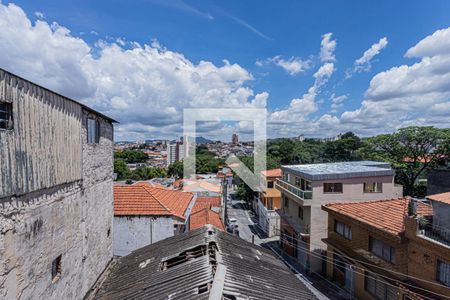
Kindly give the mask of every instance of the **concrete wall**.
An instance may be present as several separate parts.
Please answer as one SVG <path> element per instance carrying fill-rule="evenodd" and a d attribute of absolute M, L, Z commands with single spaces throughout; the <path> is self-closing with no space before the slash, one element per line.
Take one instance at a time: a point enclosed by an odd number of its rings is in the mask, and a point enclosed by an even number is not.
<path fill-rule="evenodd" d="M 174 236 L 174 226 L 172 218 L 168 217 L 131 216 L 116 216 L 114 219 L 114 255 L 123 256 L 128 254 L 137 249 L 169 237 Z"/>
<path fill-rule="evenodd" d="M 0 70 L 0 78 L 6 78 L 16 86 L 14 107 L 14 130 L 0 133 L 0 153 L 15 156 L 15 163 L 1 159 L 1 182 L 6 184 L 0 194 L 0 299 L 82 299 L 112 258 L 113 174 L 113 128 L 110 122 L 97 116 L 101 124 L 101 138 L 97 145 L 87 145 L 86 129 L 83 121 L 90 113 L 74 102 Z M 52 278 L 52 262 L 61 254 L 61 274 L 56 280 Z M 12 148 L 4 139 L 5 134 L 15 141 L 16 148 Z M 24 172 L 19 176 L 16 172 Z M 30 183 L 24 184 L 24 180 Z"/>
<path fill-rule="evenodd" d="M 0 130 L 0 198 L 7 196 L 20 195 L 61 184 L 72 182 L 81 179 L 81 121 L 82 114 L 80 105 L 63 97 L 6 72 L 0 69 L 0 101 L 13 103 L 13 112 L 14 130 Z"/>
<path fill-rule="evenodd" d="M 432 202 L 433 212 L 433 229 L 437 231 L 438 232 L 442 232 L 442 236 L 447 237 L 449 236 L 450 230 L 450 204 L 448 204 L 436 201 L 430 201 Z"/>

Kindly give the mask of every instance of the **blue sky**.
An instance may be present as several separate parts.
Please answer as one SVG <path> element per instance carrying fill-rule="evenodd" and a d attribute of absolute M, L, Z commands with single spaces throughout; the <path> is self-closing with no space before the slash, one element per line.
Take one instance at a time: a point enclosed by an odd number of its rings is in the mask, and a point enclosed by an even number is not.
<path fill-rule="evenodd" d="M 391 108 L 387 111 L 401 117 L 402 121 L 387 124 L 373 121 L 370 126 L 360 128 L 363 119 L 376 120 L 377 116 L 361 116 L 359 121 L 348 120 L 356 116 L 350 114 L 342 115 L 362 108 L 362 101 L 379 96 L 367 94 L 371 81 L 377 74 L 401 66 L 411 67 L 415 63 L 420 63 L 424 57 L 420 55 L 405 56 L 406 52 L 427 37 L 439 30 L 450 28 L 450 2 L 446 1 L 220 1 L 157 0 L 113 1 L 12 1 L 24 12 L 32 25 L 39 19 L 49 25 L 55 22 L 71 31 L 68 37 L 81 40 L 90 47 L 89 53 L 94 59 L 103 57 L 105 47 L 98 44 L 116 44 L 124 50 L 136 47 L 135 41 L 142 47 L 147 44 L 182 56 L 195 66 L 201 61 L 205 61 L 220 69 L 224 60 L 245 70 L 250 78 L 245 79 L 245 75 L 221 75 L 223 79 L 251 91 L 246 99 L 250 102 L 255 95 L 267 93 L 265 104 L 270 113 L 286 109 L 286 114 L 268 116 L 275 124 L 291 113 L 292 99 L 298 99 L 302 104 L 315 105 L 310 110 L 306 109 L 306 117 L 298 128 L 290 129 L 285 125 L 269 131 L 270 136 L 282 135 L 293 136 L 303 133 L 312 136 L 327 136 L 351 129 L 362 135 L 368 135 L 391 131 L 403 126 L 412 124 L 431 125 L 447 127 L 448 123 L 425 120 L 415 110 L 401 109 L 400 113 Z M 159 122 L 166 116 L 149 114 L 150 121 L 141 121 L 146 116 L 130 113 L 122 120 L 117 110 L 112 109 L 118 102 L 107 103 L 114 95 L 100 99 L 98 85 L 89 82 L 89 87 L 97 91 L 91 95 L 71 94 L 75 88 L 52 83 L 50 79 L 46 81 L 36 72 L 22 75 L 42 79 L 43 83 L 61 92 L 65 92 L 119 119 L 122 124 L 117 133 L 118 138 L 131 137 L 136 138 L 175 135 L 179 133 L 178 127 Z M 312 100 L 304 104 L 305 95 L 317 80 L 313 75 L 327 62 L 333 64 L 333 69 L 317 87 Z M 364 64 L 361 72 L 355 72 L 355 61 L 362 57 L 363 53 L 383 38 L 387 38 L 380 50 Z M 331 33 L 330 41 L 336 43 L 332 51 L 333 59 L 327 60 L 320 59 L 321 41 L 326 33 Z M 289 59 L 302 61 L 306 66 L 294 74 L 279 65 L 281 61 L 289 63 Z M 440 105 L 447 110 L 449 99 L 446 93 L 425 105 Z M 153 86 L 148 102 L 155 101 L 164 102 L 161 91 Z M 412 95 L 408 92 L 409 99 L 389 98 L 381 101 L 399 101 L 404 105 L 425 94 Z M 21 73 L 13 62 L 3 63 L 0 59 L 0 66 L 17 73 Z M 331 98 L 344 97 L 334 109 Z M 172 108 L 179 114 L 184 105 L 179 103 Z M 43 55 L 47 57 L 55 43 L 51 43 Z M 375 86 L 374 91 L 384 91 L 390 87 Z M 183 98 L 183 88 L 174 96 Z M 317 123 L 325 114 L 327 122 Z M 14 38 L 0 35 L 0 40 Z M 308 123 L 315 123 L 311 128 L 306 128 Z M 218 130 L 218 135 L 230 133 Z M 9 1 L 3 1 L 3 6 L 7 7 Z M 205 92 L 216 90 L 216 85 Z M 135 96 L 131 89 L 127 94 Z M 199 96 L 189 94 L 186 98 Z M 392 107 L 388 103 L 382 107 Z M 156 101 L 154 95 L 159 91 Z"/>

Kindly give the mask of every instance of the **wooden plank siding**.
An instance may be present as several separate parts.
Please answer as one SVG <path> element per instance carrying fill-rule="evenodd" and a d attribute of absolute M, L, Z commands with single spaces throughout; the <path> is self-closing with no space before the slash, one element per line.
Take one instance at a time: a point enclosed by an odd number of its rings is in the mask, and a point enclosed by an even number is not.
<path fill-rule="evenodd" d="M 23 194 L 82 179 L 82 158 L 81 135 L 82 125 L 81 121 L 82 113 L 82 106 L 71 100 L 0 69 L 0 101 L 12 103 L 14 128 L 10 130 L 0 130 L 0 198 L 10 196 Z"/>

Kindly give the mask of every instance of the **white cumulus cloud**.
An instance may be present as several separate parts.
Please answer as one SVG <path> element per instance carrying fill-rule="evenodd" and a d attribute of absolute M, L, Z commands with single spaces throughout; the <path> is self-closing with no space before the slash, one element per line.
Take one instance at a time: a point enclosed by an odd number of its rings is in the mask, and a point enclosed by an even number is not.
<path fill-rule="evenodd" d="M 336 40 L 332 40 L 332 33 L 327 33 L 323 35 L 322 36 L 321 46 L 320 53 L 320 59 L 322 62 L 335 61 L 335 57 L 334 52 L 337 45 L 337 44 Z"/>

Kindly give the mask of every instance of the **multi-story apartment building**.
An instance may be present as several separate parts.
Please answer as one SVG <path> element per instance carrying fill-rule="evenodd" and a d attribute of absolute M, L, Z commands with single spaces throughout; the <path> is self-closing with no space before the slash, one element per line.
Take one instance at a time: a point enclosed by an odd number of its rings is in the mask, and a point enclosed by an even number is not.
<path fill-rule="evenodd" d="M 392 300 L 397 299 L 441 299 L 442 295 L 450 295 L 450 231 L 448 227 L 440 227 L 450 220 L 450 193 L 430 197 L 432 205 L 406 198 L 352 203 L 334 203 L 323 206 L 323 210 L 328 212 L 328 237 L 324 240 L 328 246 L 327 258 L 328 262 L 327 275 L 343 287 L 352 295 L 359 299 L 367 299 L 371 300 L 380 299 Z"/>
<path fill-rule="evenodd" d="M 281 217 L 280 234 L 282 246 L 286 253 L 296 258 L 302 267 L 313 272 L 325 272 L 325 263 L 309 253 L 324 254 L 327 246 L 321 240 L 326 237 L 327 225 L 327 213 L 320 209 L 322 205 L 333 202 L 343 202 L 376 200 L 402 197 L 402 187 L 394 185 L 394 171 L 388 163 L 368 161 L 355 161 L 353 162 L 329 163 L 301 165 L 282 166 L 282 178 L 276 180 L 276 188 L 280 190 L 282 195 L 282 207 L 279 211 Z"/>
<path fill-rule="evenodd" d="M 113 120 L 75 101 L 0 69 L 0 299 L 82 299 L 112 258 L 113 182 Z"/>
<path fill-rule="evenodd" d="M 167 144 L 167 166 L 174 163 L 174 162 L 179 161 L 189 156 L 189 146 L 187 137 L 185 137 L 181 140 L 178 140 L 174 142 L 171 142 Z"/>
<path fill-rule="evenodd" d="M 275 181 L 281 178 L 282 174 L 280 169 L 273 169 L 271 170 L 263 171 L 261 175 L 262 177 L 263 175 L 264 189 L 262 192 L 257 193 L 257 197 L 255 197 L 256 202 L 256 213 L 258 217 L 258 222 L 261 227 L 269 237 L 279 235 L 280 227 L 280 216 L 277 211 L 277 210 L 281 208 L 281 192 L 275 188 Z"/>

